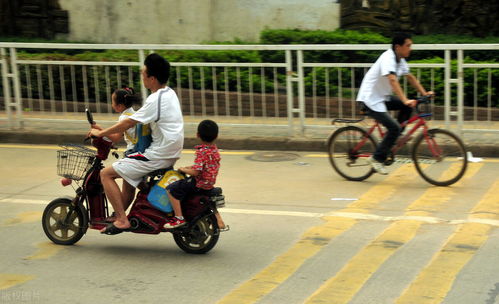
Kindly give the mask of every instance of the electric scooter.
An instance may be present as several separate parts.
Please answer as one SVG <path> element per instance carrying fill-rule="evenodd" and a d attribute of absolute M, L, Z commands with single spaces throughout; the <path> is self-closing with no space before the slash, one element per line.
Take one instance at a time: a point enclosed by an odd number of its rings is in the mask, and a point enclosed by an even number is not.
<path fill-rule="evenodd" d="M 108 202 L 100 178 L 100 173 L 104 166 L 103 162 L 107 159 L 112 149 L 116 149 L 110 139 L 103 137 L 90 139 L 95 150 L 79 145 L 61 145 L 62 149 L 57 151 L 58 162 L 57 167 L 58 175 L 64 177 L 61 181 L 62 185 L 66 186 L 76 182 L 75 197 L 59 197 L 50 202 L 45 209 L 42 218 L 43 229 L 48 238 L 57 245 L 72 245 L 79 241 L 85 234 L 88 228 L 100 230 L 110 224 L 105 221 L 109 216 Z M 124 231 L 142 234 L 159 234 L 165 232 L 172 233 L 176 244 L 187 253 L 201 254 L 210 251 L 218 242 L 220 230 L 218 226 L 216 216 L 217 208 L 225 207 L 225 200 L 221 188 L 216 188 L 190 196 L 181 202 L 182 211 L 187 223 L 182 226 L 171 229 L 163 227 L 173 213 L 159 210 L 148 201 L 148 194 L 155 185 L 166 176 L 169 183 L 185 177 L 171 167 L 157 170 L 148 174 L 139 186 L 139 191 L 131 207 L 128 218 L 132 226 Z M 91 114 L 87 109 L 87 120 L 91 125 L 95 123 Z"/>

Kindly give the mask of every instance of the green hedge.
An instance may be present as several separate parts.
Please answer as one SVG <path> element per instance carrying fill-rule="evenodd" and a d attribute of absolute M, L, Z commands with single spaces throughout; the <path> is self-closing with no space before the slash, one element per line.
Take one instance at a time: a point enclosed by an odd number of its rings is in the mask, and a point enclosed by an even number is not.
<path fill-rule="evenodd" d="M 389 39 L 379 34 L 368 32 L 362 32 L 347 30 L 325 31 L 320 30 L 314 31 L 307 31 L 297 29 L 293 30 L 265 30 L 261 32 L 260 41 L 261 44 L 381 44 L 390 43 Z M 379 55 L 379 51 L 308 51 L 304 53 L 304 59 L 308 62 L 374 62 Z M 269 52 L 262 52 L 262 59 L 271 62 L 284 62 L 284 52 Z"/>
<path fill-rule="evenodd" d="M 499 69 L 490 69 L 490 91 L 488 90 L 489 82 L 489 69 L 485 68 L 479 69 L 464 69 L 464 106 L 474 106 L 475 94 L 476 94 L 477 106 L 487 107 L 490 93 L 491 106 L 495 107 L 499 107 L 498 82 L 499 84 Z M 444 95 L 445 77 L 443 69 L 435 69 L 433 74 L 434 82 L 434 91 L 438 94 L 435 98 L 436 104 L 444 104 Z M 429 90 L 430 86 L 431 73 L 430 69 L 421 69 L 420 80 L 426 89 Z M 420 60 L 412 61 L 415 63 L 444 63 L 443 59 L 437 57 L 432 59 Z M 457 104 L 457 85 L 451 85 L 452 106 Z M 456 75 L 457 71 L 457 60 L 452 60 L 452 75 Z M 407 94 L 413 97 L 416 93 L 409 85 Z M 481 63 L 468 57 L 464 59 L 468 63 Z M 477 85 L 476 93 L 474 87 L 475 80 Z M 416 75 L 416 70 L 411 71 Z"/>
<path fill-rule="evenodd" d="M 265 69 L 265 81 L 261 76 L 261 70 L 255 67 L 251 72 L 245 68 L 239 69 L 240 83 L 236 81 L 237 68 L 216 68 L 213 76 L 213 69 L 205 67 L 179 68 L 173 67 L 170 85 L 185 87 L 237 91 L 274 92 L 274 78 L 277 78 L 281 87 L 285 82 L 285 72 L 281 68 L 275 76 L 272 69 Z M 389 44 L 391 39 L 376 33 L 341 30 L 329 31 L 278 30 L 265 30 L 261 33 L 260 44 Z M 284 62 L 284 51 L 225 51 L 160 51 L 158 52 L 172 62 Z M 19 59 L 37 60 L 120 61 L 138 61 L 138 52 L 130 50 L 42 50 L 25 49 L 18 52 Z M 337 95 L 339 90 L 337 86 L 338 68 L 305 69 L 306 96 Z M 380 54 L 380 51 L 308 51 L 304 53 L 306 62 L 358 62 L 373 63 Z M 462 36 L 441 35 L 413 36 L 414 42 L 419 44 L 450 43 L 499 43 L 499 37 L 478 38 Z M 105 89 L 106 80 L 112 88 L 118 87 L 118 80 L 114 68 L 110 68 L 110 73 L 107 78 L 103 67 L 97 67 L 97 78 L 101 100 L 108 93 Z M 351 94 L 351 86 L 358 87 L 362 79 L 363 69 L 355 69 L 355 84 L 350 83 L 352 70 L 342 68 L 343 80 L 342 87 L 343 97 L 348 98 Z M 410 61 L 428 63 L 443 62 L 443 51 L 414 51 L 411 55 Z M 466 62 L 498 62 L 497 51 L 466 51 Z M 465 70 L 466 91 L 466 105 L 473 103 L 473 70 Z M 438 94 L 437 102 L 443 102 L 443 70 L 435 70 L 435 90 Z M 123 73 L 123 84 L 130 84 L 137 88 L 140 86 L 140 69 L 133 67 L 131 79 Z M 492 73 L 492 99 L 494 106 L 499 106 L 497 87 L 499 72 L 496 68 Z M 76 83 L 78 100 L 83 100 L 83 80 L 81 74 L 81 67 L 75 67 L 77 76 Z M 45 68 L 40 75 L 43 81 L 43 98 L 49 97 L 48 73 Z M 488 80 L 488 70 L 482 69 L 477 72 L 479 87 L 485 87 Z M 92 93 L 94 89 L 94 71 L 89 68 L 87 85 Z M 429 84 L 425 82 L 429 78 L 430 70 L 426 69 L 421 72 L 422 83 L 428 88 Z M 60 81 L 54 81 L 53 86 L 56 100 L 60 94 Z M 481 89 L 478 93 L 480 101 L 487 100 L 489 92 Z M 30 75 L 33 84 L 38 77 L 36 69 L 31 69 Z M 71 94 L 70 80 L 66 80 L 66 91 Z M 310 85 L 315 78 L 317 85 L 314 92 Z M 200 73 L 204 73 L 204 84 L 200 79 Z M 89 101 L 95 101 L 95 95 L 91 94 Z M 242 40 L 229 43 L 246 44 Z M 21 69 L 21 76 L 26 77 L 24 69 Z M 28 88 L 23 86 L 24 97 Z M 34 93 L 33 98 L 41 97 Z M 251 87 L 249 79 L 254 80 Z M 58 68 L 53 68 L 55 75 Z M 69 67 L 65 75 L 69 75 Z M 193 81 L 189 81 L 190 73 Z M 325 84 L 328 77 L 329 84 Z M 226 85 L 225 79 L 229 80 Z"/>

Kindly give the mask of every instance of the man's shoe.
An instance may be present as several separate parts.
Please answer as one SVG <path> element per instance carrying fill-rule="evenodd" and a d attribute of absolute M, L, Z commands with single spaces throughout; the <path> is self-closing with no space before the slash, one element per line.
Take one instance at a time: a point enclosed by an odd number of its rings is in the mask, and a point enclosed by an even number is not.
<path fill-rule="evenodd" d="M 388 173 L 388 172 L 384 166 L 383 163 L 376 161 L 372 156 L 367 159 L 367 160 L 375 171 L 380 174 L 385 175 L 389 174 Z"/>

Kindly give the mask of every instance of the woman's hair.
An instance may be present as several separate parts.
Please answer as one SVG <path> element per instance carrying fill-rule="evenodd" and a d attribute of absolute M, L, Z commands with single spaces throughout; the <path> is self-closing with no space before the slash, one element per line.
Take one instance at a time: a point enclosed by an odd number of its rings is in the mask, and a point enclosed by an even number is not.
<path fill-rule="evenodd" d="M 127 108 L 128 108 L 135 104 L 140 104 L 141 100 L 140 95 L 136 94 L 133 88 L 125 87 L 124 87 L 120 89 L 116 89 L 113 93 L 116 97 L 116 103 L 118 104 L 122 104 Z"/>

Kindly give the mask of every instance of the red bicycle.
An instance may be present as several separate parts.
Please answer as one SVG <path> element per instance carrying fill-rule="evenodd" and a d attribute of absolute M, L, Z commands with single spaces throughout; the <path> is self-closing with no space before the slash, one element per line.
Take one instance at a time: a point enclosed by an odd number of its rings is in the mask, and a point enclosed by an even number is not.
<path fill-rule="evenodd" d="M 111 141 L 104 138 L 94 138 L 91 143 L 98 151 L 77 145 L 65 145 L 62 150 L 58 150 L 58 175 L 65 178 L 61 181 L 64 187 L 75 181 L 77 185 L 75 197 L 60 197 L 53 200 L 46 206 L 42 218 L 43 229 L 48 238 L 56 244 L 65 245 L 72 245 L 81 239 L 86 232 L 88 228 L 100 230 L 108 225 L 106 219 L 109 215 L 108 204 L 100 178 L 100 171 L 104 168 L 103 161 L 107 159 L 113 145 Z M 151 189 L 162 177 L 167 176 L 169 182 L 183 177 L 171 168 L 163 168 L 147 174 L 146 181 L 139 185 L 139 190 L 128 216 L 131 226 L 127 231 L 142 234 L 158 234 L 164 232 L 171 232 L 176 243 L 184 251 L 190 253 L 205 253 L 212 249 L 218 241 L 220 232 L 215 214 L 225 203 L 221 188 L 217 188 L 190 196 L 181 202 L 183 213 L 188 223 L 183 226 L 172 229 L 164 228 L 164 225 L 173 214 L 159 210 L 148 201 L 148 195 Z M 93 123 L 92 115 L 87 111 L 87 116 L 89 123 Z"/>
<path fill-rule="evenodd" d="M 417 99 L 416 114 L 402 124 L 408 131 L 399 138 L 384 165 L 390 165 L 394 163 L 397 152 L 410 153 L 417 171 L 423 179 L 434 185 L 441 186 L 448 186 L 458 181 L 465 173 L 468 161 L 465 146 L 460 138 L 449 131 L 437 128 L 429 129 L 426 122 L 427 118 L 431 117 L 433 113 L 426 113 L 420 110 L 420 105 L 428 104 L 431 96 L 425 96 Z M 384 137 L 385 131 L 376 120 L 367 130 L 357 126 L 349 125 L 337 129 L 330 137 L 328 141 L 328 151 L 331 164 L 337 173 L 348 180 L 357 181 L 365 180 L 375 172 L 367 160 L 377 148 L 377 142 L 373 136 L 377 129 L 380 138 Z M 362 122 L 366 117 L 357 120 L 349 119 L 334 119 L 331 123 L 345 123 L 350 124 Z M 407 142 L 411 140 L 413 136 L 417 136 L 411 149 L 404 149 Z M 407 127 L 413 123 L 412 129 Z"/>

